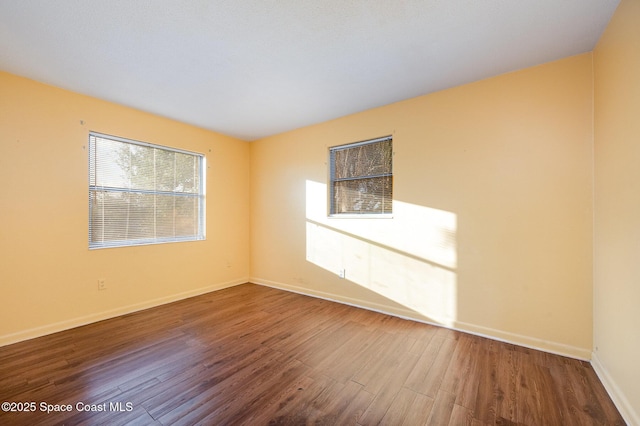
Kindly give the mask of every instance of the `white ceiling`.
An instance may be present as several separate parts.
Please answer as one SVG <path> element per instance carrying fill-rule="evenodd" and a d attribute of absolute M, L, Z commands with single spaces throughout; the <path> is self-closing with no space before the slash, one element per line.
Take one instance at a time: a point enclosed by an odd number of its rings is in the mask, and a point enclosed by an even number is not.
<path fill-rule="evenodd" d="M 251 140 L 504 73 L 592 50 L 620 0 L 52 0 L 0 0 L 0 70 L 168 117 L 246 140 Z"/>

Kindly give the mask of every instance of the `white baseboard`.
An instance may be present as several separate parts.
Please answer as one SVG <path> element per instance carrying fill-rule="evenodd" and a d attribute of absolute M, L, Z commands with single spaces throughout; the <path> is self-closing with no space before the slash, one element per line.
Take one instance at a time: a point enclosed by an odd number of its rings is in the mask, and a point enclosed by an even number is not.
<path fill-rule="evenodd" d="M 528 336 L 480 326 L 463 322 L 456 322 L 455 327 L 457 330 L 488 338 L 529 348 L 585 361 L 590 361 L 591 351 L 587 349 Z"/>
<path fill-rule="evenodd" d="M 359 299 L 350 298 L 345 296 L 313 290 L 288 284 L 257 278 L 250 278 L 248 282 L 264 286 L 283 290 L 303 295 L 319 298 L 325 300 L 336 302 L 381 313 L 388 314 L 409 319 L 413 311 L 407 309 L 393 308 L 386 305 L 377 304 L 372 302 L 364 302 Z M 427 322 L 422 320 L 420 322 Z"/>
<path fill-rule="evenodd" d="M 252 283 L 319 298 L 381 313 L 450 329 L 499 341 L 572 358 L 586 361 L 590 361 L 591 351 L 587 349 L 508 332 L 457 321 L 451 326 L 441 324 L 421 318 L 413 310 L 378 304 L 362 300 L 305 288 L 255 277 L 248 279 Z"/>
<path fill-rule="evenodd" d="M 632 406 L 606 369 L 595 352 L 593 352 L 591 358 L 591 365 L 622 416 L 627 424 L 631 426 L 640 426 L 640 415 Z"/>
<path fill-rule="evenodd" d="M 71 319 L 14 333 L 0 336 L 0 346 L 3 346 L 74 328 L 96 322 L 166 304 L 180 300 L 245 283 L 250 281 L 246 278 L 236 280 L 212 285 L 167 296 L 125 306 L 105 311 Z"/>

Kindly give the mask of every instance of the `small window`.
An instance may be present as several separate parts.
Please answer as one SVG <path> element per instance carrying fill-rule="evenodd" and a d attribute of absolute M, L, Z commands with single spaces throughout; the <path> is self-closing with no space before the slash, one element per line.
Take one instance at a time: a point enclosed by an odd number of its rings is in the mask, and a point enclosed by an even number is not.
<path fill-rule="evenodd" d="M 205 224 L 204 159 L 203 155 L 91 132 L 89 138 L 89 248 L 99 248 L 184 241 L 204 240 Z"/>
<path fill-rule="evenodd" d="M 386 137 L 377 139 L 354 143 L 330 148 L 330 215 L 357 214 L 392 214 L 393 179 L 392 170 L 392 137 Z"/>

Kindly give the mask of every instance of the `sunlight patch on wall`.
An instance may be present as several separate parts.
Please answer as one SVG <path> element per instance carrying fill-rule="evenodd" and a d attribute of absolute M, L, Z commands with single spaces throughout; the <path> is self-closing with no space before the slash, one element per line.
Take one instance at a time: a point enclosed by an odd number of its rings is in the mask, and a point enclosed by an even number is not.
<path fill-rule="evenodd" d="M 418 313 L 428 319 L 446 325 L 452 325 L 456 319 L 457 293 L 456 270 L 457 263 L 456 232 L 457 221 L 454 213 L 394 200 L 393 205 L 394 212 L 392 219 L 347 219 L 327 217 L 327 198 L 326 185 L 312 181 L 307 181 L 307 193 L 306 256 L 308 261 L 338 275 L 343 271 L 346 279 L 375 292 Z"/>

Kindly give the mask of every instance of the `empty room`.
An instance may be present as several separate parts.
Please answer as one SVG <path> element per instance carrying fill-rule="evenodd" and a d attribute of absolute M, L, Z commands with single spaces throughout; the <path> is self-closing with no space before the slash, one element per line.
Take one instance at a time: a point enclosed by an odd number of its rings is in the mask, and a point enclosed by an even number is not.
<path fill-rule="evenodd" d="M 636 259 L 640 237 L 640 0 L 264 1 L 177 0 L 143 1 L 0 0 L 0 277 L 0 424 L 5 425 L 195 425 L 640 425 L 640 262 Z"/>

